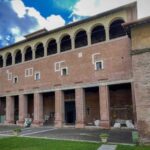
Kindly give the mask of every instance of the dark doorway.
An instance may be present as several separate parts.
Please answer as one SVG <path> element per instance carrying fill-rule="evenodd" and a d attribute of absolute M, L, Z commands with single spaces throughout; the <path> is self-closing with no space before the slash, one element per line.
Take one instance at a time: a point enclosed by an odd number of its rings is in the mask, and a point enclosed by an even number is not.
<path fill-rule="evenodd" d="M 75 108 L 75 101 L 67 101 L 69 102 L 65 102 L 65 118 L 66 124 L 75 124 L 76 115 Z"/>
<path fill-rule="evenodd" d="M 14 96 L 14 117 L 15 125 L 19 119 L 19 96 Z"/>

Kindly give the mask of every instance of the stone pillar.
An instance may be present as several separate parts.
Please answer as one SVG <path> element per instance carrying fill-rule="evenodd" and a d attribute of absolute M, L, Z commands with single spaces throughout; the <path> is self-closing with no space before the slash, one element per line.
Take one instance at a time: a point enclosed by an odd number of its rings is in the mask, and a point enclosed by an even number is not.
<path fill-rule="evenodd" d="M 72 35 L 71 40 L 72 51 L 73 50 L 75 49 L 75 39 Z"/>
<path fill-rule="evenodd" d="M 48 56 L 47 55 L 47 46 L 44 46 L 44 57 Z"/>
<path fill-rule="evenodd" d="M 2 58 L 3 58 L 3 67 L 6 67 L 6 57 L 4 57 L 4 54 Z"/>
<path fill-rule="evenodd" d="M 36 49 L 34 47 L 32 50 L 32 58 L 34 61 L 35 57 L 35 53 Z"/>
<path fill-rule="evenodd" d="M 5 124 L 9 125 L 10 124 L 14 124 L 14 98 L 10 96 L 7 96 L 6 99 L 6 117 Z"/>
<path fill-rule="evenodd" d="M 61 41 L 57 40 L 57 53 L 60 53 L 60 42 Z"/>
<path fill-rule="evenodd" d="M 64 99 L 63 92 L 59 90 L 58 90 L 56 91 L 55 92 L 55 127 L 60 128 L 63 126 L 64 116 Z"/>
<path fill-rule="evenodd" d="M 75 91 L 75 96 L 76 110 L 76 128 L 84 128 L 85 126 L 85 99 L 84 90 L 81 88 L 77 88 Z"/>
<path fill-rule="evenodd" d="M 12 54 L 12 65 L 16 64 L 15 63 L 15 55 Z"/>
<path fill-rule="evenodd" d="M 25 52 L 22 52 L 22 62 L 26 61 L 25 60 Z"/>
<path fill-rule="evenodd" d="M 105 31 L 106 37 L 106 41 L 109 41 L 109 29 L 108 25 L 105 25 Z"/>
<path fill-rule="evenodd" d="M 43 120 L 43 99 L 42 94 L 38 93 L 34 93 L 34 117 L 33 126 L 36 126 L 34 127 L 38 126 L 42 126 L 44 121 Z"/>
<path fill-rule="evenodd" d="M 100 103 L 99 101 L 100 105 L 100 117 L 101 121 L 100 122 L 100 126 L 103 128 L 110 128 L 110 124 L 109 111 L 109 95 L 108 88 L 105 84 L 104 86 L 100 86 L 99 89 L 100 101 L 99 99 Z"/>
<path fill-rule="evenodd" d="M 23 126 L 24 124 L 25 119 L 27 116 L 27 96 L 22 94 L 23 95 L 19 95 L 19 122 L 18 120 L 17 125 Z"/>
<path fill-rule="evenodd" d="M 87 36 L 88 46 L 92 45 L 91 44 L 91 33 L 89 32 L 87 32 Z"/>

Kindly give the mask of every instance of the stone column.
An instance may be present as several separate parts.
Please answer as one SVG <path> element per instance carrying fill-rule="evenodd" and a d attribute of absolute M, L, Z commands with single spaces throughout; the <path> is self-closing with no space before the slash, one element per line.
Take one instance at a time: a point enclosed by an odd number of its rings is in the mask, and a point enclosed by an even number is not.
<path fill-rule="evenodd" d="M 24 124 L 25 119 L 27 116 L 27 96 L 22 94 L 23 95 L 19 95 L 19 121 L 17 123 L 18 125 L 23 126 Z"/>
<path fill-rule="evenodd" d="M 6 99 L 6 117 L 5 124 L 9 124 L 7 125 L 11 124 L 14 124 L 14 98 L 10 96 L 7 96 Z"/>
<path fill-rule="evenodd" d="M 75 48 L 75 39 L 73 35 L 71 38 L 71 42 L 72 50 L 76 49 Z"/>
<path fill-rule="evenodd" d="M 15 63 L 15 56 L 16 55 L 12 54 L 12 65 L 16 64 Z"/>
<path fill-rule="evenodd" d="M 25 52 L 23 50 L 22 55 L 22 62 L 26 61 L 25 60 Z"/>
<path fill-rule="evenodd" d="M 81 88 L 77 88 L 75 91 L 75 96 L 76 110 L 76 128 L 84 128 L 85 126 L 85 99 L 84 90 Z"/>
<path fill-rule="evenodd" d="M 56 91 L 55 92 L 55 127 L 60 128 L 63 126 L 64 116 L 64 99 L 63 92 L 59 90 L 58 90 Z"/>
<path fill-rule="evenodd" d="M 91 44 L 91 33 L 89 32 L 87 32 L 87 36 L 88 46 L 92 45 Z"/>
<path fill-rule="evenodd" d="M 47 55 L 47 46 L 44 46 L 44 57 L 48 56 Z"/>
<path fill-rule="evenodd" d="M 35 53 L 36 49 L 34 47 L 32 50 L 32 58 L 34 61 L 35 57 Z"/>
<path fill-rule="evenodd" d="M 6 57 L 4 57 L 4 54 L 2 58 L 3 58 L 3 67 L 6 67 Z"/>
<path fill-rule="evenodd" d="M 106 41 L 109 41 L 109 29 L 108 25 L 105 25 L 105 31 L 106 37 Z"/>
<path fill-rule="evenodd" d="M 57 42 L 57 53 L 60 53 L 60 41 L 59 40 L 55 41 Z"/>
<path fill-rule="evenodd" d="M 43 120 L 43 99 L 42 94 L 38 93 L 34 93 L 34 117 L 33 126 L 42 126 L 44 121 Z"/>
<path fill-rule="evenodd" d="M 104 86 L 100 86 L 99 89 L 100 101 L 99 99 L 100 103 L 99 101 L 100 105 L 100 117 L 101 121 L 100 122 L 100 126 L 103 128 L 110 128 L 110 124 L 109 111 L 109 95 L 108 88 L 105 84 Z"/>

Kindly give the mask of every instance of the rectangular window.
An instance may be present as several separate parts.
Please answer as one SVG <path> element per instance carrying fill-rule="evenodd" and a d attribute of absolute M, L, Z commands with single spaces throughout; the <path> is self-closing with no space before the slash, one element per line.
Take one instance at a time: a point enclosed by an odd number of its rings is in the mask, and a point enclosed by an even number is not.
<path fill-rule="evenodd" d="M 59 61 L 61 62 L 55 62 L 54 66 L 55 72 L 60 71 L 61 65 L 62 63 L 63 65 L 64 61 Z"/>
<path fill-rule="evenodd" d="M 16 77 L 13 77 L 13 82 L 14 84 L 18 83 L 18 76 L 14 76 Z"/>
<path fill-rule="evenodd" d="M 104 68 L 103 65 L 103 61 L 102 60 L 100 61 L 96 61 L 95 64 L 95 70 L 98 70 L 96 71 L 101 70 Z"/>
<path fill-rule="evenodd" d="M 61 68 L 61 76 L 65 76 L 68 75 L 68 68 L 66 66 L 65 68 Z"/>
<path fill-rule="evenodd" d="M 33 76 L 33 68 L 27 68 L 29 69 L 25 69 L 25 77 L 28 77 Z"/>
<path fill-rule="evenodd" d="M 36 80 L 40 80 L 40 72 L 35 72 L 34 79 Z"/>

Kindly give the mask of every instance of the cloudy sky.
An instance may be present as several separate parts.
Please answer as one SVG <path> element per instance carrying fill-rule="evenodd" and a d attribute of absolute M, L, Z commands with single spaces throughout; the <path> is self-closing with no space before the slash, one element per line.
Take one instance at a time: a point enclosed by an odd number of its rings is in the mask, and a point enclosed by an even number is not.
<path fill-rule="evenodd" d="M 100 13 L 131 2 L 138 1 L 138 17 L 141 18 L 150 15 L 150 11 L 149 8 L 150 4 L 150 0 L 0 0 L 0 48 L 1 48 L 23 39 L 23 36 L 29 33 L 33 32 L 42 28 L 46 28 L 47 30 L 51 30 L 59 27 L 91 16 Z"/>

